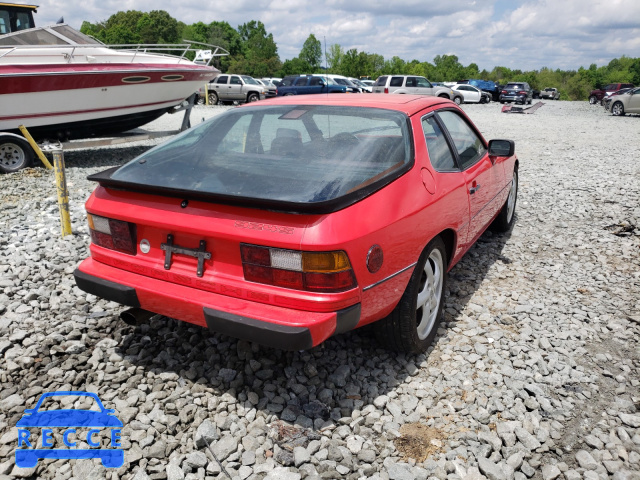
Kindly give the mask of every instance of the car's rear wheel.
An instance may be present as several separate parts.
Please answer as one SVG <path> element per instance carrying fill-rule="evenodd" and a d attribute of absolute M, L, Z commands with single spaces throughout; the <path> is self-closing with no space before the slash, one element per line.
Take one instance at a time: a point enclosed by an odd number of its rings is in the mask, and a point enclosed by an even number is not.
<path fill-rule="evenodd" d="M 380 343 L 393 350 L 408 353 L 420 353 L 426 351 L 433 341 L 443 314 L 444 297 L 447 278 L 447 258 L 445 245 L 440 237 L 435 237 L 423 251 L 415 267 L 409 283 L 398 304 L 390 315 L 374 324 L 376 335 Z"/>
<path fill-rule="evenodd" d="M 624 111 L 624 107 L 622 103 L 618 101 L 619 102 L 614 103 L 611 109 L 612 114 L 616 116 L 622 116 L 626 113 Z"/>
<path fill-rule="evenodd" d="M 595 105 L 598 101 L 597 97 L 595 96 L 590 96 L 589 98 L 589 102 L 591 105 Z"/>
<path fill-rule="evenodd" d="M 26 140 L 16 136 L 8 135 L 0 135 L 0 172 L 7 173 L 15 172 L 21 169 L 31 166 L 34 158 L 34 151 Z"/>
<path fill-rule="evenodd" d="M 515 209 L 517 201 L 518 185 L 518 171 L 515 167 L 513 174 L 513 176 L 508 196 L 500 212 L 491 225 L 492 230 L 500 232 L 506 232 L 510 230 L 513 225 L 515 216 Z"/>
<path fill-rule="evenodd" d="M 218 95 L 214 92 L 209 92 L 209 104 L 212 105 L 217 105 L 219 101 L 219 99 Z"/>

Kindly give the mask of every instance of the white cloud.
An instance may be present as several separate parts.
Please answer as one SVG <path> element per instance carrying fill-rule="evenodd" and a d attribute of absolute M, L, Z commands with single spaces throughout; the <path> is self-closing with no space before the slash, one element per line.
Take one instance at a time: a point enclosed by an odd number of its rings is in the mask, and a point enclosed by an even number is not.
<path fill-rule="evenodd" d="M 623 55 L 637 57 L 640 50 L 640 1 L 636 0 L 510 0 L 489 0 L 481 2 L 470 0 L 454 0 L 430 2 L 423 0 L 399 0 L 392 3 L 385 0 L 328 0 L 321 2 L 306 0 L 239 0 L 209 3 L 187 0 L 178 5 L 168 0 L 42 0 L 36 20 L 39 25 L 55 22 L 60 16 L 77 29 L 84 19 L 93 23 L 105 20 L 116 11 L 132 9 L 146 11 L 162 9 L 184 23 L 226 21 L 235 27 L 251 20 L 260 20 L 274 36 L 282 60 L 298 55 L 305 39 L 312 33 L 327 46 L 337 42 L 346 50 L 353 48 L 387 57 L 398 56 L 406 60 L 432 61 L 436 55 L 455 54 L 464 65 L 474 62 L 482 68 L 491 68 L 497 65 L 523 69 L 538 69 L 542 67 L 573 69 L 593 63 L 600 65 Z"/>

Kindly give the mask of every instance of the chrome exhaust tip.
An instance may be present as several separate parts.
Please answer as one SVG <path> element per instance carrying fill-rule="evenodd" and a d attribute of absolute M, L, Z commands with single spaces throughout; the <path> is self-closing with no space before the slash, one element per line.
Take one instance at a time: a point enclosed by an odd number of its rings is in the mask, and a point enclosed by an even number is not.
<path fill-rule="evenodd" d="M 129 325 L 133 326 L 137 326 L 148 322 L 150 318 L 156 315 L 155 313 L 143 309 L 137 308 L 132 308 L 122 312 L 120 315 L 120 319 Z"/>

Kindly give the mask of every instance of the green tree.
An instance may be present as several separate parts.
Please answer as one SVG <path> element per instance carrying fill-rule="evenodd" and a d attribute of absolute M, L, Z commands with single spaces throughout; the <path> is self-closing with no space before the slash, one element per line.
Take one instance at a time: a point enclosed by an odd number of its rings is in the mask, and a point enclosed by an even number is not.
<path fill-rule="evenodd" d="M 313 73 L 317 72 L 321 67 L 322 55 L 322 46 L 320 41 L 312 33 L 305 41 L 299 55 L 300 59 L 308 64 L 311 68 Z"/>
<path fill-rule="evenodd" d="M 283 64 L 281 69 L 278 74 L 278 76 L 283 77 L 289 75 L 295 75 L 309 73 L 313 73 L 313 68 L 308 62 L 298 57 L 296 57 L 290 60 L 286 60 Z"/>
<path fill-rule="evenodd" d="M 243 73 L 258 77 L 265 76 L 273 76 L 273 74 L 281 69 L 282 65 L 277 53 L 277 48 L 272 34 L 268 34 L 263 23 L 258 21 L 253 20 L 238 27 L 238 32 L 242 42 L 242 58 L 238 57 L 231 60 L 229 67 L 229 72 L 238 73 Z"/>
<path fill-rule="evenodd" d="M 339 71 L 341 62 L 344 55 L 344 51 L 342 47 L 338 44 L 333 44 L 329 47 L 329 51 L 327 53 L 327 58 L 328 70 L 331 72 L 335 72 Z"/>

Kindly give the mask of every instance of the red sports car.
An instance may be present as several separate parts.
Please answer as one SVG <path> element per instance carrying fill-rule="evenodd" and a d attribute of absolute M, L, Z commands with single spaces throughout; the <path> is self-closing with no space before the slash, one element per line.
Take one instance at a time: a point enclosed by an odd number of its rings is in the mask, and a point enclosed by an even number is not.
<path fill-rule="evenodd" d="M 518 183 L 518 164 L 512 140 L 492 140 L 488 144 L 462 110 L 448 99 L 419 96 L 332 96 L 285 97 L 235 108 L 180 135 L 123 165 L 89 177 L 100 184 L 86 203 L 91 236 L 91 257 L 83 261 L 74 274 L 78 287 L 90 293 L 135 308 L 123 317 L 142 319 L 157 313 L 206 327 L 214 331 L 287 350 L 309 349 L 334 335 L 374 322 L 380 340 L 391 349 L 408 352 L 424 351 L 433 340 L 442 314 L 447 273 L 490 224 L 503 232 L 513 225 Z"/>

